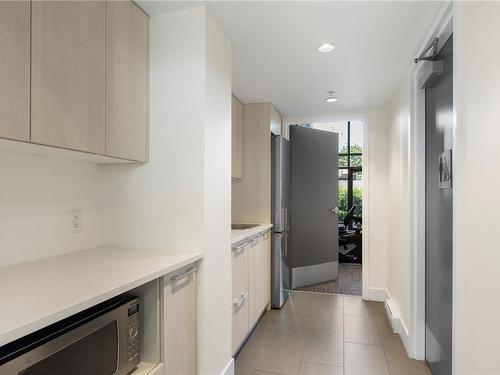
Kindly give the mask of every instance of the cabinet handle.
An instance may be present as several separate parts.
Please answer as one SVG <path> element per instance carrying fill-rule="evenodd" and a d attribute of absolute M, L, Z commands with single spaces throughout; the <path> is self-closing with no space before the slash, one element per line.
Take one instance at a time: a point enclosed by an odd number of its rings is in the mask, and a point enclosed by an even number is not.
<path fill-rule="evenodd" d="M 258 237 L 255 237 L 250 240 L 251 244 L 251 245 L 255 245 L 258 241 Z"/>
<path fill-rule="evenodd" d="M 191 267 L 193 268 L 189 268 L 186 272 L 183 273 L 172 277 L 171 280 L 173 281 L 175 285 L 178 285 L 183 283 L 187 281 L 190 275 L 196 272 L 197 272 L 198 268 L 196 267 Z"/>
<path fill-rule="evenodd" d="M 248 293 L 242 293 L 239 298 L 235 299 L 233 302 L 234 307 L 237 309 L 239 309 L 248 297 Z"/>
<path fill-rule="evenodd" d="M 237 255 L 241 254 L 244 250 L 245 247 L 247 246 L 248 242 L 245 242 L 241 244 L 232 248 L 233 252 L 234 250 L 235 255 Z"/>

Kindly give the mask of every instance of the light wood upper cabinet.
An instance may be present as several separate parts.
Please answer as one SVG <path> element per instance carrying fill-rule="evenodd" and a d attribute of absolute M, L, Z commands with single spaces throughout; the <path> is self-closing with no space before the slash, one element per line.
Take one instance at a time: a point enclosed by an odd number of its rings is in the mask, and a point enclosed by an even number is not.
<path fill-rule="evenodd" d="M 133 160 L 146 161 L 148 157 L 149 86 L 149 17 L 145 14 L 131 1 L 109 1 L 105 4 L 107 8 L 106 37 L 106 155 Z"/>
<path fill-rule="evenodd" d="M 232 178 L 243 178 L 243 104 L 234 96 L 232 96 Z"/>
<path fill-rule="evenodd" d="M 29 99 L 30 91 L 30 1 L 0 1 L 0 49 L 1 53 L 0 64 L 0 137 L 28 141 L 30 136 L 29 111 L 30 104 Z"/>
<path fill-rule="evenodd" d="M 192 273 L 188 269 L 186 273 L 182 273 L 171 278 L 165 278 L 164 283 L 164 357 L 166 368 L 165 375 L 193 375 L 197 374 L 197 330 L 196 301 L 197 297 L 196 286 L 196 272 Z"/>
<path fill-rule="evenodd" d="M 31 142 L 96 153 L 105 153 L 105 3 L 98 1 L 34 1 L 30 4 L 32 8 L 31 89 Z"/>

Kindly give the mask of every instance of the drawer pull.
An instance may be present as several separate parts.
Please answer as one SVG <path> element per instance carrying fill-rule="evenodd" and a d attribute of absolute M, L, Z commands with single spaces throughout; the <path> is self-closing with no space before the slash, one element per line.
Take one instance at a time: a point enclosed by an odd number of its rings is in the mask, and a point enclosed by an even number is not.
<path fill-rule="evenodd" d="M 238 299 L 233 300 L 233 304 L 235 308 L 235 309 L 239 309 L 243 304 L 247 298 L 248 297 L 248 293 L 242 293 Z"/>
<path fill-rule="evenodd" d="M 183 273 L 172 277 L 171 280 L 177 285 L 181 284 L 188 281 L 189 280 L 189 276 L 194 273 L 197 272 L 198 268 L 196 267 L 191 267 L 193 268 L 189 268 L 186 272 Z"/>
<path fill-rule="evenodd" d="M 248 242 L 245 242 L 241 244 L 232 248 L 233 252 L 234 250 L 235 255 L 237 255 L 241 254 L 244 250 L 245 247 L 247 246 Z"/>

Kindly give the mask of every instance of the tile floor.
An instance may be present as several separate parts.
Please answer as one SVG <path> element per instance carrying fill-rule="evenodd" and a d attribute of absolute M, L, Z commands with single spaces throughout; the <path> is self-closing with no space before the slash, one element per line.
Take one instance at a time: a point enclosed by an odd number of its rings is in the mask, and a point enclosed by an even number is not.
<path fill-rule="evenodd" d="M 292 292 L 291 296 L 282 309 L 267 311 L 235 360 L 235 375 L 352 375 L 429 375 L 430 371 L 424 362 L 408 359 L 399 336 L 392 332 L 386 318 L 383 303 L 365 302 L 361 298 L 305 292 Z"/>
<path fill-rule="evenodd" d="M 338 271 L 338 277 L 336 280 L 315 284 L 309 286 L 297 288 L 298 291 L 304 291 L 324 293 L 337 294 L 361 296 L 362 294 L 362 264 L 340 263 Z"/>

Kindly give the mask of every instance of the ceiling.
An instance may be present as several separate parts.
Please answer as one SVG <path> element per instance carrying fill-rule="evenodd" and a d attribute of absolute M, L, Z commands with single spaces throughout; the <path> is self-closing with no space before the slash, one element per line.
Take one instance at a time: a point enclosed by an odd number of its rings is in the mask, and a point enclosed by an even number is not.
<path fill-rule="evenodd" d="M 243 103 L 270 102 L 286 117 L 328 116 L 333 114 L 385 108 L 394 96 L 400 83 L 409 70 L 410 64 L 443 2 L 416 1 L 394 2 L 272 1 L 224 1 L 220 2 L 205 2 L 208 9 L 232 42 L 233 52 L 232 72 L 233 92 Z M 202 4 L 198 2 L 137 1 L 146 12 L 153 15 Z M 320 55 L 316 47 L 323 42 L 333 42 L 338 46 L 334 52 Z M 323 100 L 331 89 L 340 100 L 335 103 L 327 103 Z"/>

